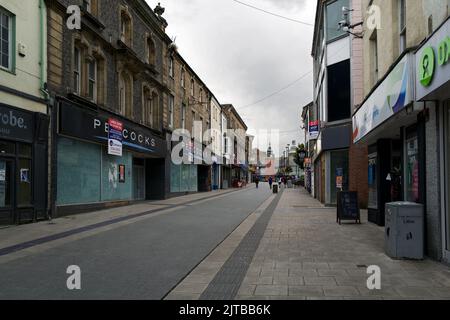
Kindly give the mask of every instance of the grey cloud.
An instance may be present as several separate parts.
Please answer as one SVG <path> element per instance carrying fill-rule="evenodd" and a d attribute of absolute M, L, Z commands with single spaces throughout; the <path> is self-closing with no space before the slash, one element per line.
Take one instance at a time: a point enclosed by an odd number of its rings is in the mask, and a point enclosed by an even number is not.
<path fill-rule="evenodd" d="M 278 129 L 286 132 L 300 127 L 300 107 L 308 103 L 312 98 L 312 79 L 310 75 L 290 88 L 273 97 L 250 108 L 240 108 L 270 94 L 296 79 L 310 70 L 312 65 L 310 54 L 312 31 L 311 27 L 297 24 L 238 5 L 229 0 L 164 0 L 161 4 L 166 7 L 165 17 L 169 24 L 167 31 L 170 36 L 177 36 L 177 43 L 181 53 L 191 66 L 213 92 L 221 103 L 233 103 L 244 119 L 252 132 L 262 129 Z M 309 22 L 313 20 L 315 5 L 314 0 L 266 0 L 262 1 L 242 0 L 249 3 L 285 16 Z M 283 133 L 281 137 L 281 147 L 294 140 L 303 140 L 302 134 L 299 129 L 297 132 Z M 149 0 L 149 4 L 154 7 L 157 1 Z"/>

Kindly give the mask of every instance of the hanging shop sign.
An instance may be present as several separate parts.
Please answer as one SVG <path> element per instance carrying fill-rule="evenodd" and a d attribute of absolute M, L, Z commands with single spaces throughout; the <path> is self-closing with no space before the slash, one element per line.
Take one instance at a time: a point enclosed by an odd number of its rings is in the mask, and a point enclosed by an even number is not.
<path fill-rule="evenodd" d="M 119 121 L 112 118 L 111 117 L 108 121 L 108 154 L 122 157 L 122 150 L 123 130 L 123 123 Z"/>
<path fill-rule="evenodd" d="M 412 69 L 413 55 L 409 53 L 402 58 L 377 88 L 366 100 L 353 117 L 353 142 L 356 143 L 379 126 L 384 122 L 413 102 L 414 97 L 413 92 L 413 84 Z"/>
<path fill-rule="evenodd" d="M 318 138 L 319 134 L 319 120 L 315 120 L 317 121 L 311 121 L 309 124 L 309 139 L 311 140 L 315 140 Z"/>
<path fill-rule="evenodd" d="M 60 102 L 59 109 L 59 133 L 68 136 L 82 139 L 103 144 L 108 144 L 110 131 L 110 119 L 117 119 L 117 117 L 105 111 L 93 111 L 84 109 L 64 100 Z M 165 140 L 155 135 L 148 129 L 126 120 L 121 120 L 118 122 L 122 123 L 122 147 L 129 150 L 142 153 L 147 153 L 159 157 L 165 157 L 167 148 Z"/>
<path fill-rule="evenodd" d="M 416 83 L 416 96 L 417 100 L 442 100 L 450 98 L 449 88 L 444 85 L 450 84 L 450 18 L 422 45 L 422 47 L 416 52 L 416 66 L 417 70 Z"/>

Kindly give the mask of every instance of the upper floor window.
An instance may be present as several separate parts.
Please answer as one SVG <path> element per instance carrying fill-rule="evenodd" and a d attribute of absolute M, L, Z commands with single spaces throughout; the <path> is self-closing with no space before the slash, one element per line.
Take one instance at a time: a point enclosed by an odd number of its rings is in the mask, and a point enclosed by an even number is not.
<path fill-rule="evenodd" d="M 199 103 L 202 104 L 203 102 L 203 90 L 204 89 L 200 88 L 199 93 Z"/>
<path fill-rule="evenodd" d="M 88 62 L 88 96 L 91 100 L 96 101 L 97 99 L 97 62 L 95 58 Z"/>
<path fill-rule="evenodd" d="M 127 46 L 132 47 L 132 33 L 133 35 L 132 26 L 132 20 L 130 15 L 126 9 L 121 10 L 121 20 L 120 22 L 121 30 L 120 40 L 127 45 Z"/>
<path fill-rule="evenodd" d="M 13 67 L 13 48 L 14 48 L 12 31 L 13 33 L 13 26 L 14 16 L 10 13 L 0 7 L 0 67 L 9 71 L 12 71 Z"/>
<path fill-rule="evenodd" d="M 349 0 L 337 0 L 329 3 L 326 7 L 326 16 L 327 38 L 327 42 L 333 41 L 342 36 L 348 34 L 341 29 L 339 29 L 339 23 L 343 18 L 343 7 L 349 8 Z"/>
<path fill-rule="evenodd" d="M 169 122 L 168 124 L 170 128 L 172 128 L 174 123 L 174 97 L 171 95 L 169 95 Z"/>
<path fill-rule="evenodd" d="M 194 96 L 195 88 L 194 89 L 195 82 L 194 84 L 194 79 L 191 79 L 191 85 L 190 90 L 191 96 Z"/>
<path fill-rule="evenodd" d="M 174 78 L 174 58 L 171 56 L 169 59 L 169 76 L 172 78 Z"/>
<path fill-rule="evenodd" d="M 156 51 L 155 42 L 149 37 L 147 40 L 147 61 L 149 64 L 154 66 L 156 63 Z"/>
<path fill-rule="evenodd" d="M 186 127 L 186 105 L 184 104 L 182 104 L 181 115 L 181 121 L 182 129 L 185 129 Z"/>
<path fill-rule="evenodd" d="M 120 110 L 122 114 L 131 119 L 133 117 L 132 102 L 133 80 L 131 75 L 124 71 L 122 71 L 120 75 L 119 84 L 119 96 Z"/>
<path fill-rule="evenodd" d="M 98 14 L 98 0 L 83 0 L 83 7 L 86 11 L 87 12 L 95 16 Z"/>
<path fill-rule="evenodd" d="M 183 69 L 181 69 L 181 87 L 184 88 L 185 88 L 185 70 Z"/>
<path fill-rule="evenodd" d="M 74 92 L 78 94 L 81 94 L 81 50 L 77 47 L 75 47 L 74 52 L 74 56 L 73 77 L 73 84 Z"/>
<path fill-rule="evenodd" d="M 144 122 L 149 126 L 154 129 L 159 129 L 159 96 L 156 92 L 151 90 L 148 86 L 145 86 L 143 93 L 143 108 Z"/>
<path fill-rule="evenodd" d="M 399 20 L 400 24 L 399 28 L 400 34 L 400 53 L 402 53 L 406 48 L 406 0 L 399 0 Z"/>

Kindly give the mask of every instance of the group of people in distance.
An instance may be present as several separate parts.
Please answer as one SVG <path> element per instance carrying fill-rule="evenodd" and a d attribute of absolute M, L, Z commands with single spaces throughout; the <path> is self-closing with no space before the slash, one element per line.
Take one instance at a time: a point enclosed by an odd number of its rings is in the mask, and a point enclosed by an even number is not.
<path fill-rule="evenodd" d="M 283 185 L 286 187 L 287 183 L 287 180 L 285 176 L 278 178 L 277 182 L 280 186 Z M 268 181 L 271 191 L 274 181 L 273 176 L 269 177 Z M 257 188 L 259 187 L 260 178 L 257 175 L 255 178 L 256 189 Z"/>

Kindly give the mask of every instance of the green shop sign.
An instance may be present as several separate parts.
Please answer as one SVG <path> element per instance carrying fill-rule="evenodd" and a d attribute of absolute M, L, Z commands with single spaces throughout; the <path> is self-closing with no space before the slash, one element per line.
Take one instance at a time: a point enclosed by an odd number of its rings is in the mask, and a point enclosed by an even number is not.
<path fill-rule="evenodd" d="M 436 58 L 435 49 L 431 46 L 424 49 L 420 59 L 418 68 L 419 70 L 419 77 L 420 83 L 425 87 L 429 87 L 433 79 L 436 69 Z M 449 62 L 450 58 L 450 37 L 446 37 L 446 39 L 440 42 L 437 48 L 437 66 L 441 67 L 445 65 Z"/>

